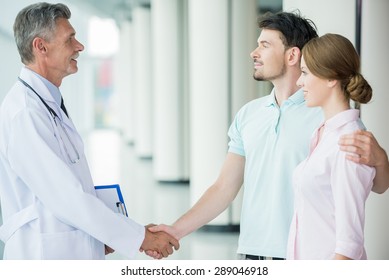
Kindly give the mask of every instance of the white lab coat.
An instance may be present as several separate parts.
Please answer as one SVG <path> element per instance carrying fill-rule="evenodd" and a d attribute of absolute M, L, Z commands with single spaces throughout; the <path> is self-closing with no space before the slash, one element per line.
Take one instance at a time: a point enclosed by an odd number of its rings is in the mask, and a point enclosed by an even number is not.
<path fill-rule="evenodd" d="M 55 136 L 59 132 L 48 110 L 35 94 L 20 82 L 15 84 L 5 98 L 0 110 L 0 196 L 4 224 L 0 229 L 0 238 L 5 242 L 4 259 L 105 259 L 104 243 L 129 258 L 134 258 L 144 238 L 145 230 L 143 226 L 120 214 L 114 213 L 96 197 L 93 182 L 84 152 L 83 142 L 73 124 L 60 109 L 42 81 L 27 68 L 22 68 L 20 77 L 28 83 L 62 119 L 72 141 L 75 145 L 80 156 L 80 162 L 71 164 L 61 142 Z M 75 152 L 68 146 L 70 155 Z"/>

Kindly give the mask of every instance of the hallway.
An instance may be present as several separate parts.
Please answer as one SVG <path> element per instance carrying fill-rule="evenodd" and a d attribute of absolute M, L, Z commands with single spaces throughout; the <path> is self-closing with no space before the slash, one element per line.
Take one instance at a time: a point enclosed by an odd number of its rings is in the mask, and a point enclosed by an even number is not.
<path fill-rule="evenodd" d="M 115 1 L 89 0 L 64 0 L 72 9 L 71 21 L 77 31 L 77 38 L 86 46 L 79 59 L 79 72 L 67 77 L 61 87 L 70 114 L 85 143 L 86 151 L 95 185 L 120 184 L 130 217 L 141 224 L 172 223 L 186 211 L 218 174 L 225 159 L 229 139 L 227 132 L 237 111 L 248 101 L 269 94 L 272 88 L 270 82 L 258 82 L 252 79 L 253 63 L 250 54 L 256 46 L 259 32 L 255 19 L 267 10 L 293 11 L 297 8 L 301 13 L 314 21 L 321 36 L 326 33 L 338 33 L 361 45 L 361 70 L 371 82 L 374 92 L 372 103 L 362 107 L 363 121 L 385 150 L 389 152 L 389 134 L 384 120 L 388 119 L 389 96 L 386 92 L 386 67 L 389 63 L 389 54 L 386 50 L 389 40 L 389 36 L 383 36 L 389 25 L 389 19 L 384 11 L 389 11 L 389 0 L 364 1 L 362 12 L 361 0 L 330 1 L 282 0 L 119 0 Z M 179 251 L 170 258 L 184 260 L 235 259 L 239 233 L 209 233 L 200 230 L 183 239 Z M 389 260 L 389 221 L 384 213 L 389 212 L 389 190 L 383 195 L 372 194 L 366 205 L 365 241 L 369 258 Z M 3 7 L 0 18 L 0 40 L 3 69 L 0 86 L 0 102 L 17 78 L 21 65 L 13 36 L 13 21 L 18 11 L 33 0 L 20 0 Z M 231 208 L 220 215 L 217 222 L 223 224 L 239 224 L 241 201 L 238 197 Z M 191 187 L 186 183 L 160 183 L 155 178 L 164 180 L 191 179 Z M 116 252 L 108 259 L 123 259 Z M 113 127 L 116 129 L 94 130 L 94 127 Z M 125 139 L 136 140 L 136 145 L 128 144 Z M 96 49 L 105 50 L 108 46 L 109 52 L 95 53 Z M 150 259 L 140 253 L 136 259 Z M 0 240 L 0 260 L 2 256 L 3 244 Z M 101 26 L 116 28 L 107 30 Z M 124 5 L 114 5 L 117 1 Z"/>

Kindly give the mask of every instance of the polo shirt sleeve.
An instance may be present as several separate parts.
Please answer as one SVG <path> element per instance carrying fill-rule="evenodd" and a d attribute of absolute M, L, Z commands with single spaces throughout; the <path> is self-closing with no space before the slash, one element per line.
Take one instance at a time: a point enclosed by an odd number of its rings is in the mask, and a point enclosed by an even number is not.
<path fill-rule="evenodd" d="M 337 253 L 353 259 L 361 259 L 364 253 L 364 235 L 365 213 L 365 202 L 371 190 L 375 173 L 375 169 L 369 166 L 355 163 L 346 159 L 344 152 L 338 151 L 336 157 L 332 170 L 331 183 L 334 201 L 336 234 L 336 242 L 335 253 Z"/>
<path fill-rule="evenodd" d="M 228 134 L 230 140 L 228 144 L 229 148 L 228 152 L 231 152 L 245 157 L 245 153 L 242 138 L 240 127 L 239 111 L 238 113 L 235 117 L 229 129 Z"/>

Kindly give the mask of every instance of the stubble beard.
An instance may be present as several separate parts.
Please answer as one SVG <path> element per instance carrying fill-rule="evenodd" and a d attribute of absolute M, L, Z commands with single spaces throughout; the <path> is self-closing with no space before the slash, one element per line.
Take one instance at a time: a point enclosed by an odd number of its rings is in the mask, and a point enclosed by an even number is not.
<path fill-rule="evenodd" d="M 281 77 L 286 73 L 286 69 L 285 64 L 283 64 L 281 69 L 277 74 L 273 74 L 273 75 L 266 76 L 258 71 L 259 70 L 254 70 L 253 77 L 256 81 L 272 81 L 277 79 Z"/>

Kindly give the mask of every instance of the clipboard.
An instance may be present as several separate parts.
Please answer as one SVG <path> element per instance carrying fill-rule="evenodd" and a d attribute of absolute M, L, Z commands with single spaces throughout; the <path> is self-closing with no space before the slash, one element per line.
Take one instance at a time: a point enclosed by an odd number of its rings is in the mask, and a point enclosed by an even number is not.
<path fill-rule="evenodd" d="M 115 184 L 111 185 L 105 185 L 95 186 L 96 193 L 97 197 L 107 205 L 110 209 L 116 213 L 119 213 L 124 215 L 128 217 L 128 215 L 126 207 L 123 196 L 122 195 L 119 184 Z"/>

